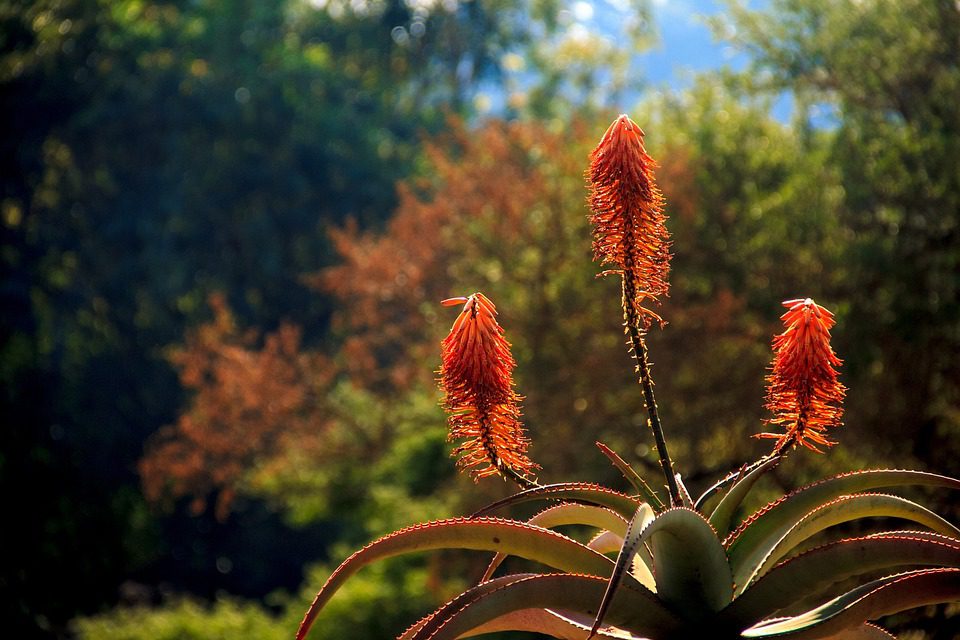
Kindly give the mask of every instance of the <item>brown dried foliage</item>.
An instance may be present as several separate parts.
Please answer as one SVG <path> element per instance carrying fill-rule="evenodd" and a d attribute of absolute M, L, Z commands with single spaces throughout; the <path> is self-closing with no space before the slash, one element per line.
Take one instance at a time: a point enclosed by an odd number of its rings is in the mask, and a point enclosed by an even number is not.
<path fill-rule="evenodd" d="M 468 269 L 458 267 L 472 260 L 476 265 L 507 253 L 506 247 L 532 246 L 530 213 L 546 206 L 565 206 L 567 202 L 550 202 L 559 194 L 551 193 L 539 158 L 564 156 L 564 138 L 528 124 L 492 122 L 474 131 L 453 120 L 448 133 L 424 144 L 429 175 L 398 185 L 399 207 L 382 232 L 360 232 L 354 224 L 330 231 L 341 264 L 308 277 L 308 283 L 338 300 L 332 328 L 344 337 L 339 362 L 351 378 L 366 387 L 403 389 L 418 381 L 427 382 L 430 370 L 421 366 L 435 357 L 434 340 L 440 330 L 435 303 L 463 286 L 474 286 Z"/>
<path fill-rule="evenodd" d="M 255 333 L 239 331 L 223 297 L 216 294 L 209 299 L 214 319 L 189 334 L 185 345 L 173 352 L 170 359 L 179 368 L 181 385 L 193 394 L 189 407 L 174 424 L 161 429 L 148 444 L 148 451 L 139 465 L 145 496 L 155 502 L 193 495 L 192 510 L 203 511 L 209 498 L 214 497 L 217 517 L 224 518 L 248 471 L 258 460 L 268 458 L 295 442 L 300 446 L 311 440 L 322 427 L 322 414 L 319 403 L 320 390 L 331 378 L 326 359 L 315 353 L 301 349 L 301 329 L 286 324 L 260 341 Z"/>
<path fill-rule="evenodd" d="M 297 334 L 291 326 L 265 339 L 237 330 L 222 300 L 215 300 L 215 321 L 192 332 L 174 358 L 192 398 L 180 419 L 154 438 L 142 463 L 145 488 L 152 499 L 196 496 L 197 509 L 215 492 L 226 493 L 219 505 L 228 505 L 230 494 L 245 489 L 255 467 L 259 478 L 289 464 L 291 450 L 299 462 L 335 455 L 335 416 L 326 405 L 325 392 L 334 377 L 389 397 L 417 386 L 431 387 L 437 362 L 436 345 L 450 326 L 435 302 L 468 287 L 495 293 L 518 345 L 525 350 L 523 367 L 538 383 L 538 394 L 524 404 L 530 426 L 550 425 L 552 437 L 569 445 L 541 452 L 541 461 L 559 475 L 579 463 L 576 451 L 591 446 L 600 430 L 623 420 L 609 380 L 624 374 L 620 341 L 597 321 L 599 306 L 609 301 L 609 293 L 594 286 L 582 238 L 588 231 L 582 203 L 582 157 L 590 148 L 588 133 L 579 123 L 554 132 L 538 124 L 491 122 L 473 130 L 453 121 L 447 134 L 425 143 L 427 174 L 398 185 L 399 206 L 382 231 L 362 231 L 355 224 L 331 231 L 340 264 L 305 277 L 313 286 L 334 299 L 333 330 L 340 343 L 328 359 L 290 343 Z M 296 399 L 271 407 L 271 395 Z M 527 261 L 521 269 L 507 271 L 522 257 Z M 585 380 L 582 370 L 597 373 Z"/>

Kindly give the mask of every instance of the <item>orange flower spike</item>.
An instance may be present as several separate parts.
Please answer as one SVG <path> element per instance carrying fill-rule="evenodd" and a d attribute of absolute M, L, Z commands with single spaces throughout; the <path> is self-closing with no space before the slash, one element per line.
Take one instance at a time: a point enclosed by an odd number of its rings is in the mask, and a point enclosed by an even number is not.
<path fill-rule="evenodd" d="M 499 473 L 525 486 L 534 484 L 526 477 L 539 468 L 525 455 L 529 444 L 520 420 L 520 396 L 515 392 L 512 372 L 516 365 L 502 330 L 496 319 L 496 307 L 480 292 L 467 297 L 450 298 L 440 303 L 446 306 L 463 305 L 462 311 L 454 323 L 449 334 L 442 342 L 442 362 L 440 372 L 440 385 L 445 395 L 443 405 L 449 415 L 449 440 L 464 440 L 453 451 L 461 470 L 469 469 L 474 480 Z"/>
<path fill-rule="evenodd" d="M 766 422 L 782 427 L 785 433 L 763 433 L 756 436 L 762 438 L 777 438 L 774 454 L 782 454 L 790 445 L 800 444 L 814 451 L 821 452 L 818 446 L 827 447 L 836 444 L 826 436 L 826 430 L 840 426 L 843 410 L 841 404 L 847 389 L 839 382 L 837 369 L 842 363 L 830 345 L 830 330 L 835 324 L 834 315 L 808 298 L 784 301 L 783 305 L 789 309 L 781 317 L 785 325 L 784 332 L 774 337 L 772 345 L 775 354 L 767 380 L 768 386 L 765 407 L 775 415 Z"/>
<path fill-rule="evenodd" d="M 593 243 L 594 260 L 614 268 L 603 273 L 618 272 L 623 274 L 628 320 L 648 328 L 651 320 L 661 318 L 641 305 L 648 299 L 655 299 L 669 293 L 670 237 L 665 225 L 666 216 L 663 212 L 663 197 L 656 184 L 653 171 L 657 163 L 644 151 L 644 131 L 626 115 L 621 115 L 612 123 L 591 155 L 588 172 L 589 202 L 592 212 L 590 219 L 594 226 Z"/>

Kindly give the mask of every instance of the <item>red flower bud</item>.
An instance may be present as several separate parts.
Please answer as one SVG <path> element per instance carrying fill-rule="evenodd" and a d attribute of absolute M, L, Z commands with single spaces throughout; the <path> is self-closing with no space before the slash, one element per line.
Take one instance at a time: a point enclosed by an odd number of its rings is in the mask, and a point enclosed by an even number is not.
<path fill-rule="evenodd" d="M 589 201 L 592 212 L 590 219 L 594 226 L 593 245 L 594 260 L 614 268 L 602 273 L 618 272 L 624 275 L 625 310 L 628 320 L 648 329 L 652 317 L 660 321 L 658 316 L 641 305 L 647 300 L 669 294 L 670 237 L 665 225 L 662 196 L 656 184 L 653 172 L 656 162 L 644 151 L 644 131 L 626 115 L 621 115 L 610 126 L 591 155 L 588 173 Z"/>
<path fill-rule="evenodd" d="M 525 455 L 529 444 L 521 422 L 520 396 L 515 392 L 512 374 L 515 364 L 510 347 L 496 318 L 496 307 L 480 292 L 467 297 L 451 298 L 442 302 L 446 307 L 463 303 L 463 308 L 453 325 L 449 334 L 442 342 L 442 360 L 439 383 L 445 395 L 443 406 L 449 414 L 449 440 L 464 440 L 453 452 L 461 469 L 470 469 L 474 480 L 498 473 L 524 477 L 539 467 Z"/>
<path fill-rule="evenodd" d="M 828 429 L 840 426 L 843 410 L 841 404 L 847 389 L 839 382 L 836 368 L 842 364 L 830 345 L 830 329 L 836 323 L 831 312 L 808 299 L 787 300 L 783 304 L 789 310 L 781 316 L 786 328 L 784 332 L 774 337 L 772 345 L 775 354 L 767 380 L 768 384 L 765 407 L 776 416 L 766 421 L 783 429 L 784 433 L 762 433 L 755 437 L 778 439 L 775 450 L 779 454 L 789 445 L 798 443 L 820 453 L 818 446 L 828 447 L 836 444 L 824 435 Z"/>

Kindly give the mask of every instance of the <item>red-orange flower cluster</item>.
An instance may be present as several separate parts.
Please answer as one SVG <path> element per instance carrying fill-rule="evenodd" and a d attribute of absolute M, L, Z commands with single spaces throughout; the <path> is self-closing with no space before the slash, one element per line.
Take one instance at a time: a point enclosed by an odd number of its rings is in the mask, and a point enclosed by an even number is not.
<path fill-rule="evenodd" d="M 516 365 L 503 331 L 496 319 L 496 307 L 486 296 L 478 292 L 466 297 L 451 298 L 442 302 L 445 306 L 464 305 L 449 334 L 442 342 L 442 363 L 440 371 L 440 385 L 445 394 L 444 406 L 449 414 L 449 440 L 466 439 L 453 452 L 461 469 L 469 469 L 474 479 L 500 473 L 521 480 L 538 468 L 526 455 L 529 443 L 520 420 L 520 396 L 515 392 L 512 372 Z"/>
<path fill-rule="evenodd" d="M 590 191 L 589 202 L 593 213 L 590 218 L 594 228 L 593 250 L 595 261 L 614 267 L 611 271 L 623 273 L 625 304 L 628 319 L 642 324 L 642 328 L 648 328 L 651 318 L 660 318 L 641 305 L 648 299 L 655 299 L 669 292 L 670 237 L 665 225 L 666 216 L 663 212 L 663 198 L 656 184 L 653 172 L 656 162 L 646 153 L 643 142 L 644 131 L 626 115 L 621 115 L 612 123 L 591 155 L 588 176 Z"/>
<path fill-rule="evenodd" d="M 761 433 L 757 437 L 778 439 L 774 452 L 781 453 L 790 445 L 801 444 L 814 451 L 821 452 L 817 445 L 828 447 L 836 444 L 824 435 L 828 429 L 840 426 L 843 410 L 841 404 L 847 389 L 838 381 L 837 367 L 842 364 L 830 345 L 830 329 L 836 323 L 831 312 L 807 298 L 784 301 L 783 305 L 789 310 L 781 316 L 786 328 L 784 332 L 774 337 L 772 344 L 774 355 L 771 374 L 767 376 L 768 386 L 765 407 L 776 415 L 767 421 L 784 429 L 784 433 Z"/>

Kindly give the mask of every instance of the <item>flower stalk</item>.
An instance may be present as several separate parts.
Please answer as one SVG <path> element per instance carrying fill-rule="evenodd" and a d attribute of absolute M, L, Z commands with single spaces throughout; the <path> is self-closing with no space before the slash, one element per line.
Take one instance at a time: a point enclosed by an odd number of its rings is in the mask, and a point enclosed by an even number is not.
<path fill-rule="evenodd" d="M 648 352 L 644 337 L 653 320 L 664 323 L 661 317 L 645 306 L 648 301 L 658 302 L 658 297 L 669 294 L 670 237 L 665 225 L 666 216 L 663 212 L 663 199 L 653 176 L 654 160 L 646 153 L 643 143 L 644 131 L 626 115 L 621 115 L 612 123 L 591 155 L 588 176 L 590 191 L 589 201 L 592 212 L 594 260 L 611 267 L 600 275 L 615 273 L 621 274 L 625 333 L 629 336 L 628 346 L 635 358 L 648 420 L 668 489 L 672 506 L 680 506 L 682 500 L 667 447 L 655 399 Z"/>

